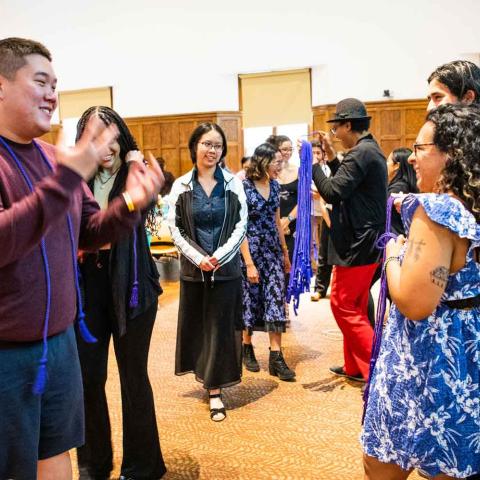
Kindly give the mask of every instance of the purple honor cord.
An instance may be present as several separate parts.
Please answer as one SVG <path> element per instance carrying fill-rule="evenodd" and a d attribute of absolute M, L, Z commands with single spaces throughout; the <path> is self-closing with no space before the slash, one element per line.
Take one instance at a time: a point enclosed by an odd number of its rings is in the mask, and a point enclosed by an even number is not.
<path fill-rule="evenodd" d="M 363 396 L 364 402 L 364 408 L 362 418 L 362 425 L 364 420 L 368 401 L 369 391 L 373 372 L 379 355 L 381 345 L 383 330 L 384 319 L 386 310 L 386 302 L 388 289 L 386 271 L 382 268 L 380 288 L 374 332 L 371 356 L 370 360 L 369 377 Z M 384 264 L 386 255 L 386 245 L 390 239 L 394 239 L 398 236 L 391 232 L 391 216 L 394 199 L 391 195 L 387 200 L 386 217 L 386 226 L 385 233 L 377 240 L 376 247 L 383 249 L 382 260 L 382 265 Z"/>
<path fill-rule="evenodd" d="M 45 277 L 46 289 L 46 299 L 43 332 L 43 347 L 42 354 L 33 387 L 33 393 L 39 395 L 44 392 L 47 378 L 48 348 L 48 331 L 51 303 L 51 280 L 49 264 L 45 240 L 42 236 L 40 244 Z M 83 311 L 82 300 L 80 292 L 79 284 L 77 260 L 77 253 L 75 247 L 73 228 L 70 215 L 71 214 L 67 214 L 67 222 L 70 240 L 77 300 L 78 316 L 80 333 L 86 342 L 93 343 L 97 341 L 88 330 L 84 320 L 85 315 Z M 33 183 L 20 160 L 7 142 L 0 135 L 0 141 L 9 153 L 21 173 L 31 192 L 34 191 Z M 50 170 L 53 171 L 53 167 L 41 148 L 34 140 L 33 144 Z"/>
<path fill-rule="evenodd" d="M 289 283 L 287 291 L 287 304 L 293 298 L 293 309 L 296 316 L 301 294 L 310 291 L 310 281 L 312 276 L 311 257 L 311 201 L 312 165 L 312 148 L 310 142 L 302 141 L 302 146 L 300 152 L 300 161 L 298 189 L 297 212 L 297 218 L 294 249 L 291 268 Z"/>

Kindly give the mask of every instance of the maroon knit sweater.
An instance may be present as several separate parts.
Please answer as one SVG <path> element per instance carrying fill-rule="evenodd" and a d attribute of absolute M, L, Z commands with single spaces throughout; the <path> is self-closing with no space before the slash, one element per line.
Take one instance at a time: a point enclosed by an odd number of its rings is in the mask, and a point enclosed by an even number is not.
<path fill-rule="evenodd" d="M 59 165 L 52 174 L 33 144 L 22 145 L 9 141 L 11 147 L 21 161 L 34 185 L 34 192 L 30 193 L 28 186 L 7 150 L 0 143 L 0 342 L 22 342 L 41 340 L 46 306 L 46 281 L 40 246 L 41 236 L 45 237 L 51 280 L 51 307 L 48 336 L 62 332 L 74 322 L 77 308 L 71 247 L 67 223 L 67 212 L 71 215 L 74 232 L 75 250 L 79 247 L 88 250 L 93 250 L 129 232 L 140 219 L 139 213 L 129 213 L 125 203 L 121 197 L 114 200 L 106 211 L 100 211 L 99 207 L 81 177 L 69 168 Z M 54 146 L 38 141 L 51 163 L 55 164 Z"/>

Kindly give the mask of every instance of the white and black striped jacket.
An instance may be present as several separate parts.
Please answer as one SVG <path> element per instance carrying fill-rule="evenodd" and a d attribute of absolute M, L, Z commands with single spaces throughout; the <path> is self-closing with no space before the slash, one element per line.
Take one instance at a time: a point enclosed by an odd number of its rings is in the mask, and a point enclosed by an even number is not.
<path fill-rule="evenodd" d="M 199 246 L 196 240 L 192 203 L 193 197 L 193 169 L 186 174 L 176 180 L 168 197 L 169 210 L 167 217 L 167 222 L 171 232 L 173 241 L 181 253 L 180 275 L 183 280 L 194 281 L 203 281 L 204 277 L 199 265 L 207 253 Z M 212 256 L 218 260 L 220 267 L 214 274 L 214 280 L 231 280 L 241 276 L 239 249 L 246 233 L 248 214 L 248 209 L 242 183 L 239 179 L 227 171 L 222 169 L 225 193 L 225 215 L 218 245 Z"/>

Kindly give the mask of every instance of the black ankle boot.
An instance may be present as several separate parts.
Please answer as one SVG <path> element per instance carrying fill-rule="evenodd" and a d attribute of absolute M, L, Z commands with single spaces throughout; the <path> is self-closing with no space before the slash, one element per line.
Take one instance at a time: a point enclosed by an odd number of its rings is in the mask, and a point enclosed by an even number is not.
<path fill-rule="evenodd" d="M 295 379 L 295 372 L 289 368 L 284 359 L 283 355 L 281 351 L 270 351 L 269 362 L 269 372 L 271 375 L 278 376 L 279 380 L 289 381 Z"/>
<path fill-rule="evenodd" d="M 252 372 L 256 372 L 260 371 L 260 368 L 255 356 L 255 353 L 252 344 L 243 344 L 243 361 L 247 370 Z"/>

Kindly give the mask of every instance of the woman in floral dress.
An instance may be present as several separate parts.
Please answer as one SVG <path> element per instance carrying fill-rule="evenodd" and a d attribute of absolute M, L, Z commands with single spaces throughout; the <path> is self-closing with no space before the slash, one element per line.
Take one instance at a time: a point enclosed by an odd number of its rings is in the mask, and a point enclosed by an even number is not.
<path fill-rule="evenodd" d="M 259 366 L 255 356 L 251 340 L 253 330 L 262 330 L 269 333 L 270 343 L 269 372 L 282 380 L 294 380 L 295 372 L 289 368 L 284 359 L 281 349 L 281 336 L 286 324 L 285 307 L 285 289 L 284 274 L 290 270 L 288 251 L 280 219 L 279 197 L 280 187 L 275 179 L 281 167 L 282 161 L 281 153 L 270 144 L 265 143 L 257 147 L 252 158 L 243 183 L 248 205 L 248 214 L 247 235 L 241 247 L 243 276 L 243 316 L 245 327 L 243 338 L 243 350 L 245 367 L 250 371 L 259 371 Z"/>
<path fill-rule="evenodd" d="M 372 374 L 362 438 L 366 479 L 406 479 L 415 467 L 423 474 L 436 479 L 463 478 L 480 472 L 480 223 L 480 109 L 458 105 L 443 105 L 428 114 L 426 123 L 421 129 L 409 160 L 415 168 L 420 195 L 406 195 L 401 204 L 401 214 L 408 240 L 402 236 L 388 242 L 385 263 L 389 291 L 393 302 L 384 334 L 379 355 Z"/>

